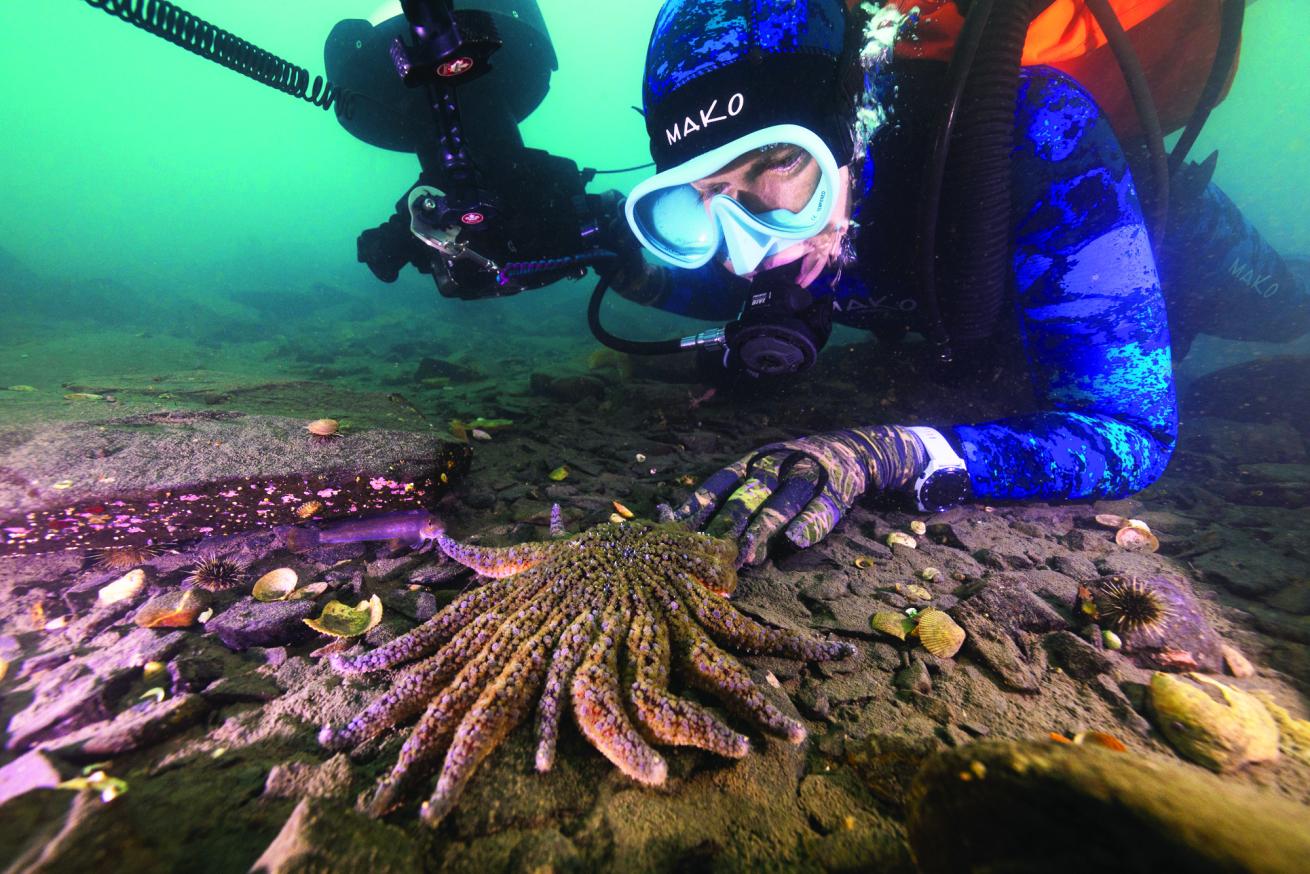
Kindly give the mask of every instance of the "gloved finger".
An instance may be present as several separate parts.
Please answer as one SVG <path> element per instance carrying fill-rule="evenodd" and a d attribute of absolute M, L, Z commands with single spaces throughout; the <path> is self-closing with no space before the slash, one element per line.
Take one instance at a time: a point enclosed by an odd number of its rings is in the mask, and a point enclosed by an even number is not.
<path fill-rule="evenodd" d="M 736 489 L 743 479 L 751 456 L 741 459 L 711 475 L 673 512 L 673 519 L 686 523 L 691 529 L 700 529 L 728 495 Z"/>
<path fill-rule="evenodd" d="M 787 526 L 784 533 L 789 540 L 799 548 L 806 548 L 824 539 L 850 508 L 832 488 L 824 488 L 806 506 Z"/>
<path fill-rule="evenodd" d="M 794 519 L 814 496 L 820 485 L 816 464 L 809 458 L 800 461 L 789 471 L 784 474 L 781 485 L 763 504 L 740 539 L 737 566 L 760 564 L 766 556 L 768 545 L 776 533 Z"/>
<path fill-rule="evenodd" d="M 723 537 L 735 540 L 741 535 L 756 512 L 776 489 L 779 483 L 780 470 L 790 456 L 770 455 L 762 458 L 757 456 L 751 459 L 748 475 L 742 485 L 729 496 L 705 530 L 710 536 Z"/>

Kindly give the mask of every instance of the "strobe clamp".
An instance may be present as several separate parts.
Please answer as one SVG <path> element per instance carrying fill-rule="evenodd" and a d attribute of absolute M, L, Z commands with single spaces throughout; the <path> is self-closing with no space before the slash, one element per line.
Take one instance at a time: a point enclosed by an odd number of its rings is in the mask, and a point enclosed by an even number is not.
<path fill-rule="evenodd" d="M 455 87 L 472 81 L 490 70 L 490 56 L 502 46 L 492 15 L 478 10 L 453 11 L 448 0 L 402 0 L 402 7 L 415 39 L 411 46 L 398 37 L 391 43 L 391 58 L 401 79 L 411 88 L 434 84 Z"/>

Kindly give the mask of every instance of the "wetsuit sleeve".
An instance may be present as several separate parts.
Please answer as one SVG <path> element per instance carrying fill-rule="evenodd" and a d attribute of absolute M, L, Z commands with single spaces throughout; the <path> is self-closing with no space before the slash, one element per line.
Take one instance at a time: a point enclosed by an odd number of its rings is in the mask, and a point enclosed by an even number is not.
<path fill-rule="evenodd" d="M 1167 319 L 1155 263 L 1134 186 L 1118 141 L 1090 96 L 1067 77 L 1049 70 L 1026 73 L 1021 83 L 1014 164 L 1015 244 L 1013 264 L 1018 322 L 1039 413 L 952 428 L 977 497 L 997 499 L 1062 499 L 1122 497 L 1146 487 L 1163 472 L 1176 442 L 1177 412 Z"/>

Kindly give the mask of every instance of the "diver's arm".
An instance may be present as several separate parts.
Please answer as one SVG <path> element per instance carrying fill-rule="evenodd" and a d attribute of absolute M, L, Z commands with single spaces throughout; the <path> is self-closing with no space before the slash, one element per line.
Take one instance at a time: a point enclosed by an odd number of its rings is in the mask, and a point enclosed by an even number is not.
<path fill-rule="evenodd" d="M 1026 75 L 1021 90 L 1014 172 L 1017 225 L 1013 262 L 1020 327 L 1041 413 L 955 427 L 946 431 L 966 462 L 975 497 L 985 499 L 1070 499 L 1126 496 L 1147 486 L 1163 472 L 1176 442 L 1177 414 L 1166 312 L 1146 228 L 1123 154 L 1108 124 L 1087 93 L 1066 77 L 1046 70 Z"/>

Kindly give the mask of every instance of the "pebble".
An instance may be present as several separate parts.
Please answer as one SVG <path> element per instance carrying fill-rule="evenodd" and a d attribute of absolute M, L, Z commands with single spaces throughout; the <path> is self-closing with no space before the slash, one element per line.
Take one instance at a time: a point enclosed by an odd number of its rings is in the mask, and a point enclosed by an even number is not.
<path fill-rule="evenodd" d="M 932 683 L 927 666 L 916 657 L 908 667 L 897 672 L 894 677 L 893 684 L 896 688 L 911 690 L 923 695 L 929 695 L 932 690 Z"/>
<path fill-rule="evenodd" d="M 1256 672 L 1254 667 L 1248 659 L 1239 651 L 1230 645 L 1225 644 L 1220 647 L 1225 666 L 1230 674 L 1239 678 L 1248 678 L 1254 676 Z"/>

